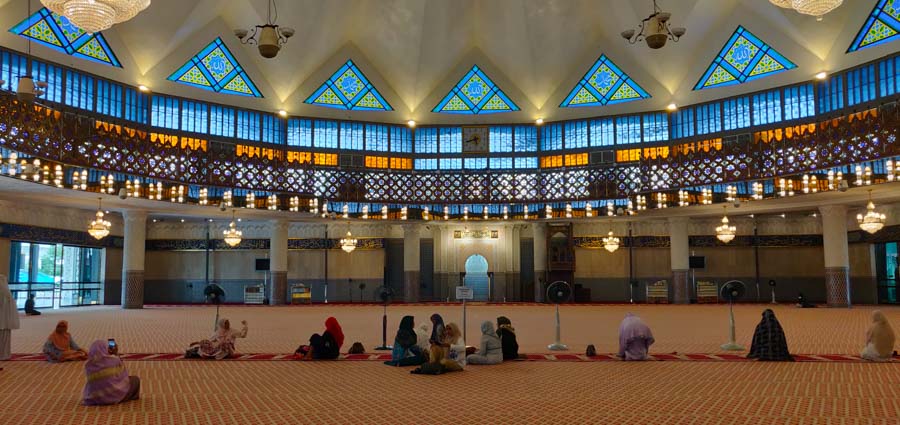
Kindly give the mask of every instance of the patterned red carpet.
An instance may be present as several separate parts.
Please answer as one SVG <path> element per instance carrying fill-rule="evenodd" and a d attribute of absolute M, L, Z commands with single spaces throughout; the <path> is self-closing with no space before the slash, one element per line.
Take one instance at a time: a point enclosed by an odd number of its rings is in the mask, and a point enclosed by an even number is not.
<path fill-rule="evenodd" d="M 496 366 L 470 366 L 465 372 L 435 377 L 410 375 L 406 369 L 383 366 L 370 354 L 355 359 L 369 361 L 305 362 L 273 361 L 274 354 L 261 354 L 257 361 L 171 361 L 190 341 L 211 333 L 214 310 L 206 307 L 151 308 L 139 311 L 99 308 L 48 311 L 44 316 L 23 318 L 23 329 L 13 333 L 14 353 L 35 353 L 58 319 L 69 319 L 73 337 L 85 346 L 94 339 L 116 338 L 125 352 L 130 372 L 143 378 L 142 400 L 105 408 L 89 408 L 78 405 L 83 378 L 82 364 L 54 365 L 39 361 L 0 362 L 0 424 L 369 424 L 526 424 L 898 424 L 900 408 L 900 367 L 899 362 L 875 364 L 853 360 L 861 348 L 871 308 L 802 310 L 785 307 L 776 308 L 794 353 L 813 353 L 793 363 L 746 362 L 717 349 L 727 334 L 727 310 L 720 306 L 575 306 L 562 308 L 563 340 L 573 349 L 568 353 L 541 354 L 532 361 L 512 362 Z M 380 307 L 319 306 L 299 308 L 225 307 L 222 313 L 234 322 L 249 320 L 249 338 L 237 342 L 241 353 L 289 353 L 311 333 L 320 330 L 323 319 L 331 314 L 342 321 L 348 341 L 361 341 L 369 350 L 380 342 Z M 504 314 L 516 324 L 524 352 L 545 353 L 553 334 L 552 308 L 545 306 L 470 306 L 468 324 L 470 344 L 474 341 L 480 321 Z M 604 355 L 589 360 L 583 356 L 584 345 L 592 342 L 602 354 L 614 351 L 617 323 L 628 310 L 637 312 L 652 326 L 658 341 L 652 352 L 660 361 L 634 363 L 611 361 Z M 413 314 L 422 321 L 437 310 L 449 321 L 461 321 L 460 308 L 452 306 L 396 306 L 390 312 L 391 335 L 402 314 Z M 739 343 L 749 345 L 750 335 L 764 305 L 736 307 Z M 883 308 L 896 329 L 900 329 L 900 308 Z M 162 359 L 134 353 L 162 353 Z"/>

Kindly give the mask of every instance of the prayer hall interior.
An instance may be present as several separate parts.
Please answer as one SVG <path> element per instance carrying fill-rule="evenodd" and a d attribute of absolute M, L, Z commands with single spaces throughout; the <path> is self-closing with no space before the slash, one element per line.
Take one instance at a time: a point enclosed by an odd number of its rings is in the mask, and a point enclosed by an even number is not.
<path fill-rule="evenodd" d="M 573 424 L 893 424 L 900 413 L 900 299 L 900 48 L 900 0 L 566 0 L 334 0 L 328 1 L 0 0 L 0 137 L 0 423 L 233 424 Z"/>

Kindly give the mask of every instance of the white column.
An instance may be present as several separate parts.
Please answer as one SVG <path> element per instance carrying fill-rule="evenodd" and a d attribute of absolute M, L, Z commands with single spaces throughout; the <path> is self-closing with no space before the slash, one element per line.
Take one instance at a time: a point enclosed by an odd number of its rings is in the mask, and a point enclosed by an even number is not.
<path fill-rule="evenodd" d="M 270 269 L 269 274 L 270 278 L 269 287 L 270 293 L 268 298 L 271 305 L 278 305 L 285 304 L 287 299 L 288 241 L 289 221 L 281 219 L 272 221 L 270 227 Z"/>
<path fill-rule="evenodd" d="M 689 219 L 685 217 L 671 217 L 669 221 L 670 251 L 672 275 L 672 289 L 674 294 L 673 299 L 675 304 L 686 304 L 690 302 L 689 265 L 689 254 L 690 256 L 688 229 Z"/>
<path fill-rule="evenodd" d="M 542 302 L 544 298 L 544 290 L 547 268 L 547 227 L 546 223 L 535 223 L 532 225 L 533 233 L 533 251 L 534 273 L 534 298 L 535 302 Z"/>
<path fill-rule="evenodd" d="M 403 224 L 404 235 L 404 261 L 403 265 L 404 275 L 404 300 L 407 302 L 419 302 L 420 282 L 420 224 Z"/>
<path fill-rule="evenodd" d="M 824 261 L 825 271 L 826 297 L 828 306 L 848 307 L 852 304 L 850 293 L 851 288 L 849 280 L 849 262 L 847 228 L 847 208 L 843 205 L 830 205 L 818 207 L 822 215 Z"/>
<path fill-rule="evenodd" d="M 122 280 L 122 308 L 129 309 L 142 309 L 144 304 L 144 275 L 147 213 L 143 211 L 127 210 L 123 212 L 124 224 L 123 275 Z"/>

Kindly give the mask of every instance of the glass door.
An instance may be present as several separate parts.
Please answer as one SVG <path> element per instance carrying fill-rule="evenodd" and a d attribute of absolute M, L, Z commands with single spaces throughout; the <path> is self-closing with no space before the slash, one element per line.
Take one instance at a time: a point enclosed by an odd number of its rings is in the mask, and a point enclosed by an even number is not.
<path fill-rule="evenodd" d="M 102 297 L 102 249 L 54 244 L 14 241 L 11 248 L 10 269 L 10 288 L 19 308 L 23 308 L 29 294 L 35 295 L 35 308 L 52 308 L 85 305 L 100 304 Z"/>

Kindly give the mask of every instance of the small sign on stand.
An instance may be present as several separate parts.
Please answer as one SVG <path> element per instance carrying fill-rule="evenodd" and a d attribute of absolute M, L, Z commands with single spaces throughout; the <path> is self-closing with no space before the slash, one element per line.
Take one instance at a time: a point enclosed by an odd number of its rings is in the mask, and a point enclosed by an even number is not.
<path fill-rule="evenodd" d="M 464 286 L 456 286 L 456 299 L 462 301 L 463 305 L 463 319 L 462 323 L 463 331 L 463 338 L 466 342 L 466 331 L 467 327 L 466 318 L 466 304 L 467 300 L 472 300 L 474 297 L 474 292 L 473 288 L 468 287 Z"/>

